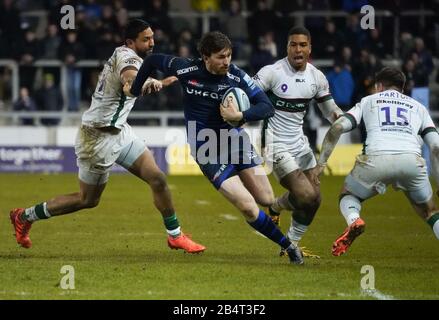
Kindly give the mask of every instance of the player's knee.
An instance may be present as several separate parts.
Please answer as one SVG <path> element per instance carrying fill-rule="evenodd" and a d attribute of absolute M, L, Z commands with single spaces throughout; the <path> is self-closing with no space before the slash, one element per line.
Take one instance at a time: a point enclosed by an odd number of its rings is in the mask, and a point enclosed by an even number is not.
<path fill-rule="evenodd" d="M 254 200 L 252 199 L 242 199 L 244 200 L 240 200 L 235 204 L 238 209 L 242 212 L 244 216 L 249 217 L 253 217 L 257 206 Z"/>
<path fill-rule="evenodd" d="M 257 199 L 257 203 L 262 206 L 267 207 L 271 206 L 274 202 L 275 198 L 273 192 L 264 192 L 263 194 L 259 195 Z"/>
<path fill-rule="evenodd" d="M 84 198 L 82 199 L 81 200 L 81 205 L 80 205 L 82 209 L 86 209 L 93 208 L 99 205 L 100 198 Z"/>
<path fill-rule="evenodd" d="M 163 172 L 159 172 L 155 174 L 148 182 L 151 188 L 154 192 L 163 192 L 167 187 L 166 177 L 164 173 Z"/>
<path fill-rule="evenodd" d="M 297 197 L 298 206 L 303 209 L 310 208 L 317 208 L 320 206 L 321 200 L 320 192 L 312 191 L 307 191 L 309 192 L 305 192 L 299 197 Z"/>

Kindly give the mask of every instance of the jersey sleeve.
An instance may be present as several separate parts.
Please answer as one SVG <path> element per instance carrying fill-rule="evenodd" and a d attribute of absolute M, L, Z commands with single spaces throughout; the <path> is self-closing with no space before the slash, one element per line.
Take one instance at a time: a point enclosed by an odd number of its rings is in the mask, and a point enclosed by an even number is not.
<path fill-rule="evenodd" d="M 118 58 L 116 62 L 116 72 L 119 76 L 123 70 L 128 67 L 133 67 L 138 70 L 139 70 L 142 64 L 142 62 L 141 58 L 135 55 L 127 53 L 122 53 Z"/>
<path fill-rule="evenodd" d="M 316 80 L 317 90 L 315 97 L 317 103 L 321 103 L 331 99 L 333 99 L 330 92 L 329 88 L 329 84 L 327 79 L 325 75 L 319 70 L 317 70 Z"/>
<path fill-rule="evenodd" d="M 367 100 L 363 99 L 353 107 L 345 113 L 342 115 L 347 118 L 351 121 L 352 125 L 352 129 L 356 128 L 361 121 L 362 118 L 364 105 L 367 103 Z"/>
<path fill-rule="evenodd" d="M 425 107 L 421 106 L 419 107 L 420 112 L 421 120 L 420 134 L 423 139 L 425 135 L 430 132 L 437 132 L 437 130 L 433 121 L 428 111 Z"/>
<path fill-rule="evenodd" d="M 266 66 L 265 66 L 259 70 L 259 71 L 253 78 L 253 80 L 257 86 L 266 92 L 269 91 L 272 87 L 272 75 L 273 73 L 271 69 L 272 69 L 270 65 Z"/>
<path fill-rule="evenodd" d="M 252 102 L 252 98 L 257 94 L 262 91 L 260 87 L 258 87 L 253 79 L 246 73 L 242 70 L 238 68 L 239 72 L 240 83 L 239 86 L 240 88 L 245 91 L 248 96 L 250 101 Z"/>

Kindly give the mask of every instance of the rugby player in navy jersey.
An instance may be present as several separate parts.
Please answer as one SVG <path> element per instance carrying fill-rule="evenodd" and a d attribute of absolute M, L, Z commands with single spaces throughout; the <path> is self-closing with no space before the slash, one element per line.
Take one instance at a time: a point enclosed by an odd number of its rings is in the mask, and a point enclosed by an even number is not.
<path fill-rule="evenodd" d="M 274 115 L 274 108 L 265 93 L 255 85 L 252 79 L 243 71 L 231 63 L 232 45 L 227 36 L 219 32 L 210 32 L 203 36 L 198 47 L 202 59 L 192 59 L 160 54 L 152 54 L 145 59 L 132 86 L 128 82 L 123 89 L 126 95 L 138 96 L 141 92 L 143 84 L 154 70 L 160 70 L 168 76 L 176 76 L 183 88 L 184 96 L 183 101 L 187 132 L 192 155 L 205 175 L 217 190 L 243 214 L 249 225 L 286 250 L 293 264 L 303 264 L 303 256 L 300 248 L 290 242 L 258 205 L 269 207 L 274 201 L 273 190 L 261 165 L 262 161 L 251 145 L 249 137 L 242 128 L 234 128 L 227 122 L 238 122 L 242 125 L 246 122 L 266 119 Z M 231 102 L 226 105 L 221 104 L 222 96 L 229 87 L 238 87 L 245 91 L 253 107 L 240 113 Z"/>

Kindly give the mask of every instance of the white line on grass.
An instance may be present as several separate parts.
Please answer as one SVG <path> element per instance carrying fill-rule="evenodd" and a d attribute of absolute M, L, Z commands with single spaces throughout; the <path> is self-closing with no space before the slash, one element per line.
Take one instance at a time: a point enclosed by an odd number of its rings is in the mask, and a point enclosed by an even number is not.
<path fill-rule="evenodd" d="M 195 203 L 199 205 L 209 205 L 210 203 L 209 201 L 203 200 L 195 200 Z"/>
<path fill-rule="evenodd" d="M 262 237 L 266 238 L 266 236 L 262 234 L 255 230 L 254 232 L 253 230 L 254 233 Z"/>
<path fill-rule="evenodd" d="M 227 220 L 238 220 L 238 217 L 234 215 L 228 214 L 222 214 L 219 216 Z"/>
<path fill-rule="evenodd" d="M 386 295 L 379 291 L 379 290 L 373 289 L 375 290 L 363 290 L 362 293 L 364 294 L 372 297 L 379 300 L 396 300 L 396 298 L 390 295 Z"/>

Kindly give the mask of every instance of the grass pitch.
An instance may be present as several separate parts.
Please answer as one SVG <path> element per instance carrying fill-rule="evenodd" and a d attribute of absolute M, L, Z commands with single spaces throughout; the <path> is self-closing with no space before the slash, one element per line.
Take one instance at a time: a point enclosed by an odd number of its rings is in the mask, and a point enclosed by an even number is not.
<path fill-rule="evenodd" d="M 439 299 L 439 279 L 435 276 L 439 262 L 439 244 L 428 225 L 415 214 L 402 194 L 389 189 L 385 196 L 379 196 L 363 204 L 363 217 L 367 225 L 365 233 L 357 239 L 348 253 L 340 257 L 333 257 L 330 252 L 332 242 L 345 228 L 344 220 L 338 211 L 338 194 L 343 182 L 343 177 L 324 177 L 322 181 L 323 202 L 316 218 L 300 244 L 320 255 L 321 259 L 306 258 L 304 267 L 290 265 L 287 258 L 278 257 L 278 246 L 254 232 L 245 222 L 242 216 L 202 177 L 169 177 L 168 181 L 171 187 L 178 216 L 184 230 L 208 248 L 204 254 L 191 255 L 169 249 L 166 244 L 166 235 L 161 217 L 152 204 L 150 189 L 143 183 L 130 175 L 112 175 L 98 208 L 35 223 L 31 229 L 32 249 L 25 250 L 16 244 L 8 213 L 14 207 L 34 205 L 58 194 L 74 192 L 77 188 L 77 175 L 22 175 L 2 174 L 0 178 L 0 299 L 276 299 Z M 374 267 L 376 291 L 366 293 L 361 289 L 362 269 L 366 264 Z M 63 290 L 59 283 L 64 275 L 59 272 L 64 265 L 72 265 L 75 272 L 75 290 Z M 281 222 L 283 231 L 289 226 L 290 214 L 284 211 Z M 272 180 L 276 195 L 282 193 L 282 188 Z"/>

